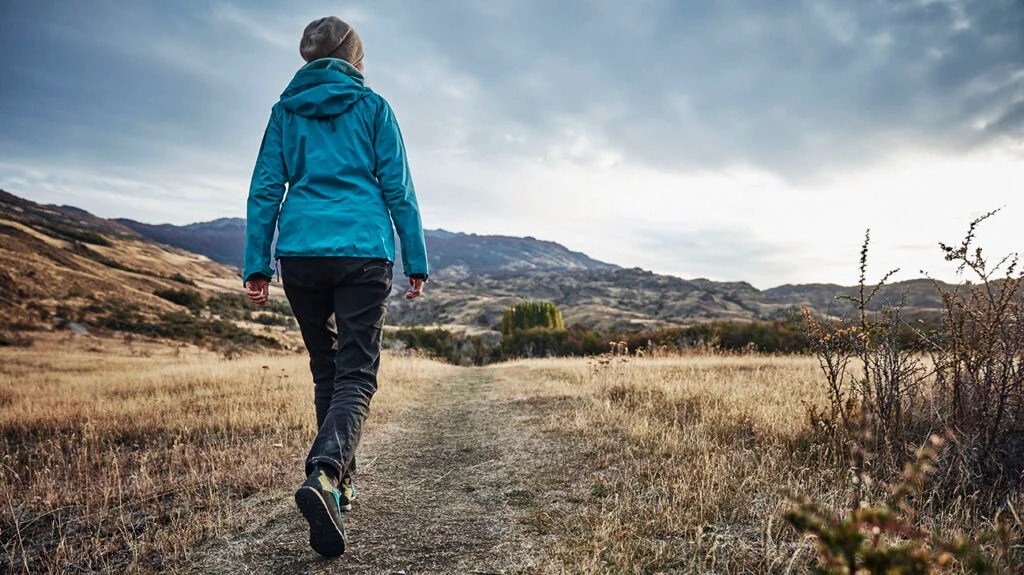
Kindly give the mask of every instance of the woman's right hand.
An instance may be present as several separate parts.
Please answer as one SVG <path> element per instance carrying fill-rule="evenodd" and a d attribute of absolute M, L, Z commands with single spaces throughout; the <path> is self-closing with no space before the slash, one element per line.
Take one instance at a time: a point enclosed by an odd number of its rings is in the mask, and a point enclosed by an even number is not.
<path fill-rule="evenodd" d="M 262 278 L 254 278 L 245 282 L 246 294 L 251 303 L 258 305 L 265 305 L 269 299 L 269 280 Z"/>

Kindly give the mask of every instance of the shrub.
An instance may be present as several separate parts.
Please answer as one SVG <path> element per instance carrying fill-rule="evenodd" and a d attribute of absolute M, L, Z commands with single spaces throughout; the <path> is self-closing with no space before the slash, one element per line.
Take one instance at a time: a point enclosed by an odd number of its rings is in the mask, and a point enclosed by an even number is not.
<path fill-rule="evenodd" d="M 502 337 L 501 350 L 502 357 L 507 359 L 572 355 L 569 343 L 568 331 L 564 329 L 551 329 L 544 327 L 536 327 L 528 329 L 516 329 Z"/>
<path fill-rule="evenodd" d="M 892 487 L 884 503 L 872 506 L 868 505 L 858 506 L 843 515 L 831 514 L 812 501 L 802 499 L 796 507 L 786 514 L 786 518 L 797 530 L 814 534 L 820 559 L 816 571 L 825 574 L 858 574 L 863 573 L 921 575 L 949 569 L 956 563 L 974 573 L 998 573 L 1002 572 L 977 543 L 962 537 L 951 537 L 915 526 L 912 519 L 915 515 L 914 499 L 922 494 L 926 477 L 933 472 L 935 461 L 945 441 L 943 437 L 934 434 L 917 453 L 916 457 L 906 468 L 899 483 Z M 986 535 L 991 540 L 1006 539 L 1006 526 Z"/>
<path fill-rule="evenodd" d="M 712 349 L 736 352 L 753 350 L 765 353 L 801 353 L 808 350 L 807 338 L 796 318 L 785 321 L 715 321 L 688 326 L 641 332 L 626 336 L 612 336 L 615 341 L 621 339 L 627 342 L 630 349 L 636 349 L 666 346 L 678 351 L 691 348 Z"/>
<path fill-rule="evenodd" d="M 279 343 L 274 338 L 253 333 L 237 326 L 232 321 L 199 319 L 187 312 L 179 311 L 162 314 L 154 322 L 132 309 L 118 308 L 97 319 L 95 323 L 102 328 L 120 332 L 187 341 L 216 349 L 231 345 L 244 348 L 264 347 L 279 348 Z"/>
<path fill-rule="evenodd" d="M 421 352 L 429 356 L 458 365 L 481 365 L 497 359 L 499 350 L 497 345 L 483 336 L 469 336 L 462 334 L 456 334 L 442 329 L 405 328 L 384 333 L 385 344 L 390 347 L 398 347 Z"/>
<path fill-rule="evenodd" d="M 203 300 L 202 296 L 198 291 L 182 289 L 163 289 L 154 291 L 154 295 L 171 302 L 192 309 L 200 309 L 203 305 Z"/>
<path fill-rule="evenodd" d="M 197 284 L 192 280 L 188 278 L 181 273 L 177 272 L 168 278 L 176 282 L 191 286 L 192 287 L 197 287 Z"/>
<path fill-rule="evenodd" d="M 602 353 L 606 348 L 606 342 L 608 338 L 599 333 L 579 324 L 574 324 L 567 329 L 566 333 L 565 346 L 562 354 L 575 356 L 594 355 Z"/>
<path fill-rule="evenodd" d="M 957 272 L 969 271 L 973 279 L 946 290 L 936 281 L 945 309 L 941 331 L 928 339 L 933 351 L 937 392 L 943 400 L 939 413 L 939 424 L 958 430 L 958 438 L 978 478 L 990 478 L 1006 487 L 1018 486 L 1024 469 L 1024 272 L 1020 271 L 1018 254 L 1011 254 L 992 264 L 985 256 L 981 248 L 972 245 L 976 226 L 995 212 L 973 221 L 960 246 L 940 245 L 947 261 L 958 263 Z"/>
<path fill-rule="evenodd" d="M 8 331 L 0 329 L 0 347 L 31 347 L 35 340 L 30 336 L 20 331 L 16 330 Z"/>
<path fill-rule="evenodd" d="M 270 300 L 263 307 L 264 310 L 291 318 L 294 318 L 290 305 L 287 301 L 274 300 Z"/>
<path fill-rule="evenodd" d="M 280 326 L 288 328 L 296 327 L 297 323 L 295 319 L 289 316 L 282 315 L 275 313 L 261 313 L 263 314 L 254 315 L 253 321 L 262 325 L 271 326 Z"/>
<path fill-rule="evenodd" d="M 223 318 L 232 319 L 248 319 L 251 315 L 252 306 L 248 301 L 244 294 L 228 293 L 218 293 L 212 295 L 207 299 L 206 306 L 211 313 L 218 315 Z"/>
<path fill-rule="evenodd" d="M 93 231 L 53 221 L 38 219 L 29 221 L 29 225 L 43 232 L 58 238 L 74 242 L 77 241 L 90 244 L 102 246 L 112 246 L 111 242 L 102 235 Z"/>

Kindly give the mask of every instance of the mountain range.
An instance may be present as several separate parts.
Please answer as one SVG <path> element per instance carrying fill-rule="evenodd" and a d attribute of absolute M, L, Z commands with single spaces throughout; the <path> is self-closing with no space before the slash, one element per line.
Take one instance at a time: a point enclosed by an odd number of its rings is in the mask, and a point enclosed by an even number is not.
<path fill-rule="evenodd" d="M 389 310 L 393 325 L 441 325 L 471 330 L 490 330 L 499 323 L 503 307 L 524 299 L 543 299 L 560 305 L 567 325 L 576 323 L 603 330 L 648 329 L 716 320 L 772 320 L 788 318 L 803 305 L 834 314 L 848 313 L 853 306 L 841 297 L 855 295 L 856 288 L 831 284 L 786 285 L 760 291 L 746 282 L 717 282 L 705 279 L 686 279 L 607 264 L 553 242 L 538 239 L 432 230 L 425 233 L 432 270 L 426 297 L 411 303 L 398 296 L 399 281 Z M 0 190 L 0 283 L 0 311 L 7 322 L 32 315 L 34 306 L 55 309 L 70 291 L 113 295 L 162 309 L 172 304 L 151 294 L 183 278 L 201 290 L 225 291 L 238 290 L 245 220 L 229 218 L 183 226 L 146 224 L 127 219 L 107 220 L 70 206 L 43 206 Z M 929 279 L 895 283 L 880 290 L 877 303 L 905 300 L 909 314 L 931 314 L 941 309 L 940 297 Z"/>
<path fill-rule="evenodd" d="M 572 251 L 557 243 L 533 238 L 459 233 L 442 230 L 425 230 L 429 262 L 433 274 L 444 272 L 450 275 L 509 272 L 554 271 L 580 271 L 618 268 L 619 267 L 595 260 L 582 253 Z M 128 219 L 118 219 L 114 221 L 154 241 L 202 254 L 217 262 L 238 267 L 242 266 L 245 235 L 245 220 L 241 218 L 223 218 L 207 222 L 179 226 L 168 224 L 152 225 Z M 396 241 L 398 266 L 397 271 L 401 271 L 400 243 Z"/>

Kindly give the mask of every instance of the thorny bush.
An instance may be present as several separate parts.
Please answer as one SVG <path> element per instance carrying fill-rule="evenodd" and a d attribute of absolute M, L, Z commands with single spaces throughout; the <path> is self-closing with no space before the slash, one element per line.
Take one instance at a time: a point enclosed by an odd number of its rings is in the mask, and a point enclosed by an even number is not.
<path fill-rule="evenodd" d="M 943 318 L 930 330 L 904 320 L 904 298 L 877 306 L 870 305 L 894 270 L 870 287 L 866 279 L 869 233 L 861 249 L 859 293 L 849 299 L 856 307 L 855 317 L 836 318 L 803 310 L 810 348 L 819 361 L 830 400 L 825 408 L 808 408 L 812 425 L 824 438 L 837 465 L 849 466 L 855 492 L 848 517 L 829 520 L 814 504 L 804 501 L 789 518 L 798 529 L 817 535 L 823 572 L 876 572 L 927 573 L 960 558 L 962 567 L 980 571 L 986 563 L 978 547 L 913 527 L 910 504 L 940 507 L 955 501 L 972 507 L 971 512 L 994 518 L 1007 510 L 1016 517 L 1011 500 L 1020 493 L 1024 461 L 1024 279 L 1016 252 L 992 262 L 975 243 L 976 228 L 998 210 L 972 221 L 960 245 L 939 244 L 947 261 L 955 263 L 960 282 L 951 286 L 932 280 L 941 298 Z M 871 477 L 897 485 L 890 489 L 894 504 L 880 507 L 866 506 Z M 1001 541 L 1019 541 L 1020 520 L 997 528 Z M 913 449 L 937 435 L 949 439 L 941 454 L 935 441 L 923 454 Z M 1006 542 L 1003 565 L 1015 561 Z M 902 540 L 902 544 L 886 545 L 884 537 Z M 905 335 L 908 331 L 915 336 L 909 343 Z"/>

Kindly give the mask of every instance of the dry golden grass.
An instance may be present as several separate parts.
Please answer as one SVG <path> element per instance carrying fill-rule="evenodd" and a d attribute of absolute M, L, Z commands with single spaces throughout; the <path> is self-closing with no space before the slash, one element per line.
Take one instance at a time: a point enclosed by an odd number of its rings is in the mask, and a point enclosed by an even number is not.
<path fill-rule="evenodd" d="M 252 495 L 279 496 L 301 480 L 302 461 L 315 430 L 311 386 L 305 355 L 282 355 L 225 360 L 194 348 L 179 350 L 152 344 L 50 337 L 29 349 L 0 349 L 0 538 L 5 551 L 0 557 L 0 571 L 63 572 L 106 570 L 158 570 L 186 559 L 196 543 L 244 524 L 250 517 L 241 501 Z M 416 358 L 388 358 L 381 369 L 381 385 L 368 426 L 377 425 L 454 368 Z"/>
<path fill-rule="evenodd" d="M 785 522 L 789 493 L 805 495 L 836 511 L 856 503 L 849 473 L 832 465 L 827 445 L 809 426 L 804 404 L 823 405 L 827 400 L 816 361 L 810 357 L 697 356 L 653 359 L 619 358 L 605 364 L 583 359 L 528 360 L 483 368 L 498 381 L 498 401 L 527 400 L 538 407 L 550 446 L 569 438 L 569 451 L 544 450 L 523 481 L 536 496 L 520 511 L 529 529 L 542 535 L 533 548 L 530 573 L 801 573 L 813 566 L 813 545 Z M 25 350 L 0 349 L 0 542 L 11 571 L 66 572 L 97 570 L 153 571 L 170 568 L 193 557 L 198 543 L 243 527 L 261 506 L 247 503 L 285 497 L 301 478 L 301 464 L 313 431 L 312 391 L 304 355 L 285 355 L 224 360 L 210 352 L 111 341 L 52 339 Z M 390 357 L 384 362 L 370 429 L 429 394 L 432 385 L 465 369 L 414 358 Z M 940 512 L 917 518 L 922 526 L 974 535 L 987 525 L 966 501 L 947 501 Z"/>
<path fill-rule="evenodd" d="M 522 397 L 570 397 L 571 408 L 551 419 L 550 431 L 571 434 L 579 444 L 580 459 L 570 473 L 576 480 L 577 502 L 536 512 L 531 523 L 543 533 L 556 535 L 542 571 L 554 573 L 772 573 L 807 572 L 813 564 L 811 541 L 801 538 L 783 517 L 792 506 L 787 494 L 805 495 L 836 511 L 855 503 L 849 474 L 830 464 L 808 423 L 804 404 L 820 405 L 827 401 L 816 360 L 804 357 L 698 357 L 615 360 L 603 366 L 595 361 L 557 359 L 522 361 L 495 367 L 514 383 L 509 392 Z M 943 513 L 919 518 L 924 526 L 972 534 L 985 527 L 985 521 L 969 514 L 969 507 L 951 501 Z M 560 473 L 557 466 L 543 473 Z"/>

